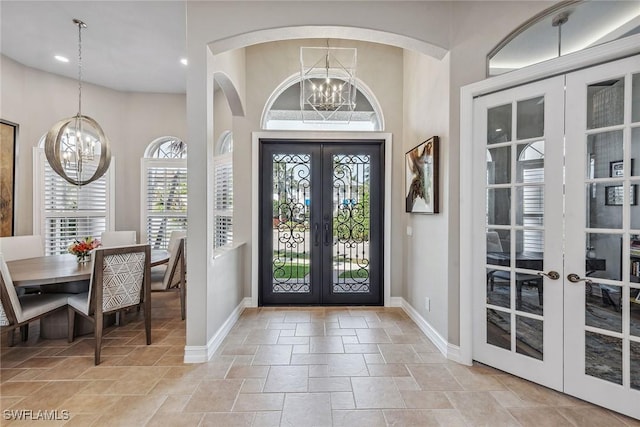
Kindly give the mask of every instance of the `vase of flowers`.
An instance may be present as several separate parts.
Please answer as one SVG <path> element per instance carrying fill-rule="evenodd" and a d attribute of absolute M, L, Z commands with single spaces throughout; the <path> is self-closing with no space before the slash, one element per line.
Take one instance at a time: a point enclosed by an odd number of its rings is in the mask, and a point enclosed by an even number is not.
<path fill-rule="evenodd" d="M 77 258 L 78 263 L 85 263 L 89 261 L 91 257 L 91 251 L 101 245 L 100 241 L 90 236 L 82 239 L 77 239 L 69 246 L 68 251 L 69 253 L 74 254 Z"/>

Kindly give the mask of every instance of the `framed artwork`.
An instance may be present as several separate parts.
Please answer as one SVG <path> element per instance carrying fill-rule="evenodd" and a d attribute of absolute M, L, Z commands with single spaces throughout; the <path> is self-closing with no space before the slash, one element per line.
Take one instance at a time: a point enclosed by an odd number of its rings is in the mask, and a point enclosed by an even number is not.
<path fill-rule="evenodd" d="M 434 214 L 439 212 L 439 197 L 438 193 L 439 183 L 439 137 L 433 136 L 406 153 L 405 158 L 405 176 L 406 212 L 413 213 Z"/>
<path fill-rule="evenodd" d="M 610 206 L 622 206 L 624 202 L 624 193 L 622 184 L 615 186 L 605 186 L 605 205 Z M 631 185 L 629 195 L 630 201 L 630 205 L 636 205 L 637 203 L 636 195 L 637 189 L 637 185 Z"/>
<path fill-rule="evenodd" d="M 624 164 L 623 160 L 616 160 L 618 161 L 614 161 L 610 162 L 610 177 L 623 177 L 624 175 Z M 631 175 L 633 175 L 633 173 L 634 159 L 631 159 Z"/>
<path fill-rule="evenodd" d="M 0 120 L 0 237 L 13 236 L 14 220 L 14 203 L 15 196 L 14 192 L 15 186 L 15 159 L 16 147 L 17 125 L 15 124 Z"/>

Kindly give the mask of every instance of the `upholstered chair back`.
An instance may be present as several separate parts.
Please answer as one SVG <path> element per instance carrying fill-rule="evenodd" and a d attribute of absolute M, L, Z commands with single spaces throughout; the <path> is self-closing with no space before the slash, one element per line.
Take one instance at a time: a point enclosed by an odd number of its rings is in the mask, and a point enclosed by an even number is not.
<path fill-rule="evenodd" d="M 24 236 L 16 236 L 0 237 L 0 251 L 4 256 L 5 261 L 9 262 L 14 260 L 31 258 L 44 256 L 44 245 L 42 236 L 38 235 L 26 235 Z"/>
<path fill-rule="evenodd" d="M 110 247 L 127 246 L 136 244 L 136 231 L 106 231 L 101 233 L 101 247 L 105 248 Z"/>
<path fill-rule="evenodd" d="M 17 322 L 22 322 L 23 318 L 23 315 L 20 302 L 12 280 L 3 254 L 0 252 L 0 282 L 2 298 L 0 298 L 0 326 L 7 326 L 12 324 L 11 317 L 9 314 L 9 309 L 13 314 Z"/>

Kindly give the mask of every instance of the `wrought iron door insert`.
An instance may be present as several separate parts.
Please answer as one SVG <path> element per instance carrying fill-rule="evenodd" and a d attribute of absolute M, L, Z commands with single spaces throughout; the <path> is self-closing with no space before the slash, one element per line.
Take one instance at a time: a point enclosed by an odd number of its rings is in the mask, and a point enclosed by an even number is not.
<path fill-rule="evenodd" d="M 378 141 L 366 143 L 346 144 L 337 142 L 323 143 L 291 143 L 263 140 L 261 147 L 261 210 L 260 303 L 265 305 L 282 304 L 382 304 L 382 179 L 382 143 Z"/>

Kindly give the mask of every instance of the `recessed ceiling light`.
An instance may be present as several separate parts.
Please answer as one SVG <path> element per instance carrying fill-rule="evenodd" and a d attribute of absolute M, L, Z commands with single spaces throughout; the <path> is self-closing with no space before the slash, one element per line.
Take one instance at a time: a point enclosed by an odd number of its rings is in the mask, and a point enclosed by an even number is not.
<path fill-rule="evenodd" d="M 68 63 L 69 61 L 70 60 L 66 57 L 59 55 L 55 55 L 54 58 L 59 61 L 61 62 Z"/>
<path fill-rule="evenodd" d="M 181 60 L 180 58 L 180 63 L 185 66 L 189 65 L 188 64 L 188 62 L 187 58 L 182 58 Z"/>

